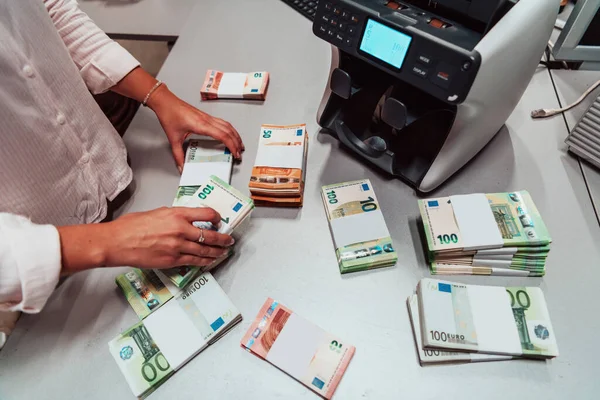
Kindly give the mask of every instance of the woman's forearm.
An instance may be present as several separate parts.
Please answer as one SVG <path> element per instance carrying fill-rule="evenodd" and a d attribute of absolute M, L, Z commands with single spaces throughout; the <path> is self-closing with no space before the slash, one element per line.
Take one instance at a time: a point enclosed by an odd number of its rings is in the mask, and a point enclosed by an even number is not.
<path fill-rule="evenodd" d="M 142 102 L 158 81 L 144 70 L 142 67 L 136 67 L 120 81 L 116 85 L 111 88 L 112 91 L 135 100 Z M 163 84 L 154 91 L 148 100 L 147 104 L 152 110 L 160 98 L 161 98 L 169 92 L 169 91 L 165 84 Z"/>
<path fill-rule="evenodd" d="M 66 226 L 56 227 L 59 233 L 61 246 L 61 262 L 62 264 L 61 275 L 68 275 L 85 270 L 104 266 L 106 263 L 106 246 L 107 242 L 106 227 L 105 223 L 91 224 Z"/>

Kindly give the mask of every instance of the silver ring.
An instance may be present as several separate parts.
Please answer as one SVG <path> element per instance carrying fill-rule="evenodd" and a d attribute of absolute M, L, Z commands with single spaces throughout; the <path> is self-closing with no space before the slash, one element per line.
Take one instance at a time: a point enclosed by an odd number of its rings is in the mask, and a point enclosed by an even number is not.
<path fill-rule="evenodd" d="M 204 243 L 205 239 L 204 235 L 203 230 L 204 229 L 200 228 L 200 236 L 198 240 L 199 243 Z"/>

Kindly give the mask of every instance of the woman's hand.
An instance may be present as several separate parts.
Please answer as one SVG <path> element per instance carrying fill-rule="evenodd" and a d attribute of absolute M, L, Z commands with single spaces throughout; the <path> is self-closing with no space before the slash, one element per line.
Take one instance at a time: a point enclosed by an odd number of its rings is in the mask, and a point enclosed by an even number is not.
<path fill-rule="evenodd" d="M 241 158 L 241 154 L 245 149 L 240 135 L 231 124 L 223 120 L 209 115 L 178 98 L 163 84 L 153 93 L 148 102 L 148 106 L 154 110 L 163 128 L 170 143 L 174 158 L 181 174 L 184 162 L 183 142 L 192 133 L 208 136 L 218 140 L 225 144 L 237 160 Z"/>
<path fill-rule="evenodd" d="M 59 227 L 61 246 L 63 274 L 73 273 L 81 270 L 103 266 L 130 266 L 140 268 L 167 268 L 186 265 L 199 266 L 206 266 L 230 251 L 229 247 L 235 242 L 231 236 L 208 230 L 202 230 L 203 243 L 197 242 L 201 236 L 201 230 L 191 224 L 195 221 L 206 221 L 216 225 L 221 221 L 220 215 L 211 208 L 164 207 L 151 211 L 127 214 L 114 221 L 105 223 Z"/>

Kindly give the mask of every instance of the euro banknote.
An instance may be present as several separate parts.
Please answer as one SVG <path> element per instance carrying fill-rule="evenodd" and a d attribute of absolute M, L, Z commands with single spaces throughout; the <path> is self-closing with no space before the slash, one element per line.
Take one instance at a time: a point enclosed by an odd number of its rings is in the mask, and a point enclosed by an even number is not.
<path fill-rule="evenodd" d="M 541 277 L 545 275 L 545 270 L 530 270 L 511 266 L 507 268 L 501 268 L 486 266 L 470 266 L 453 264 L 449 263 L 433 262 L 430 265 L 430 270 L 433 275 L 473 275 L 512 276 L 535 277 Z"/>
<path fill-rule="evenodd" d="M 249 198 L 223 180 L 213 175 L 203 184 L 198 189 L 191 199 L 187 203 L 187 207 L 210 207 L 217 211 L 221 216 L 221 220 L 218 226 L 213 226 L 208 222 L 198 221 L 198 226 L 204 229 L 210 229 L 226 234 L 231 234 L 238 225 L 249 216 L 254 207 L 253 201 Z"/>
<path fill-rule="evenodd" d="M 174 297 L 158 309 L 154 310 L 141 321 L 118 336 L 109 343 L 109 349 L 135 395 L 139 397 L 145 397 L 163 383 L 172 373 L 180 368 L 208 345 L 212 344 L 239 322 L 243 317 L 210 273 L 204 273 L 194 279 L 183 289 L 179 289 L 165 282 Z"/>
<path fill-rule="evenodd" d="M 201 89 L 201 96 L 202 100 L 226 99 L 240 99 L 265 100 L 270 76 L 268 72 L 263 71 L 246 73 L 226 72 L 215 70 L 207 70 L 204 82 Z"/>
<path fill-rule="evenodd" d="M 231 234 L 235 228 L 241 224 L 250 214 L 254 207 L 253 201 L 226 182 L 216 176 L 212 175 L 200 185 L 194 195 L 189 198 L 185 205 L 187 207 L 210 207 L 220 213 L 221 221 L 217 226 L 213 226 L 212 223 L 204 221 L 197 221 L 192 224 L 202 229 L 213 230 L 226 234 Z M 174 284 L 180 287 L 184 286 L 202 270 L 193 266 L 182 266 L 161 271 L 170 278 Z M 210 270 L 232 254 L 228 253 L 217 259 L 210 265 L 204 268 L 204 270 Z"/>
<path fill-rule="evenodd" d="M 165 286 L 153 270 L 132 269 L 132 270 L 117 276 L 115 280 L 117 284 L 121 289 L 125 297 L 141 320 L 173 297 L 173 296 Z"/>
<path fill-rule="evenodd" d="M 382 213 L 371 183 L 367 178 L 363 180 L 323 186 L 321 192 L 324 205 L 336 250 L 336 254 L 341 273 L 352 272 L 394 265 L 397 260 L 397 255 Z"/>
<path fill-rule="evenodd" d="M 431 264 L 431 272 L 437 274 L 470 274 L 534 276 L 544 276 L 551 238 L 535 204 L 527 191 L 502 193 L 462 195 L 419 200 L 419 206 L 426 238 L 428 258 Z M 462 266 L 470 268 L 458 268 Z"/>
<path fill-rule="evenodd" d="M 174 372 L 174 370 L 157 344 L 146 328 L 143 322 L 139 322 L 109 342 L 109 350 L 119 367 L 134 395 L 140 398 L 145 398 L 168 379 Z"/>
<path fill-rule="evenodd" d="M 229 182 L 230 181 L 233 159 L 229 150 L 221 143 L 214 140 L 200 139 L 194 139 L 189 142 L 185 157 L 185 161 L 173 206 L 184 206 L 198 189 L 200 185 L 206 181 L 211 175 L 215 175 L 224 181 Z"/>
<path fill-rule="evenodd" d="M 421 365 L 428 364 L 449 363 L 472 362 L 495 361 L 509 360 L 514 357 L 509 356 L 473 353 L 453 351 L 449 351 L 440 349 L 424 349 L 422 345 L 421 323 L 420 322 L 418 298 L 415 293 L 407 298 L 407 304 L 418 355 Z"/>
<path fill-rule="evenodd" d="M 299 381 L 324 398 L 330 399 L 333 395 L 355 352 L 355 347 L 304 319 L 276 301 L 268 298 L 241 341 L 241 346 L 253 354 L 269 362 Z"/>
<path fill-rule="evenodd" d="M 417 289 L 423 346 L 427 349 L 441 349 L 538 358 L 550 358 L 558 356 L 558 350 L 556 339 L 543 293 L 539 287 L 502 287 L 470 285 L 424 278 L 419 283 Z"/>
<path fill-rule="evenodd" d="M 275 206 L 302 206 L 308 147 L 308 137 L 305 124 L 283 126 L 275 125 L 261 125 L 258 149 L 249 184 L 249 188 L 252 198 L 261 204 L 270 203 Z"/>
<path fill-rule="evenodd" d="M 425 230 L 429 250 L 435 252 L 458 250 L 471 250 L 479 248 L 546 246 L 552 241 L 541 216 L 530 195 L 526 190 L 517 192 L 464 195 L 419 200 L 419 207 Z M 501 242 L 487 243 L 488 236 L 481 237 L 482 224 L 487 222 L 491 219 L 500 235 Z M 485 206 L 481 209 L 483 195 L 483 203 L 487 202 L 489 208 L 486 215 L 481 215 L 485 210 Z M 465 249 L 465 236 L 468 240 L 469 248 Z M 473 238 L 479 235 L 480 240 L 474 242 Z"/>

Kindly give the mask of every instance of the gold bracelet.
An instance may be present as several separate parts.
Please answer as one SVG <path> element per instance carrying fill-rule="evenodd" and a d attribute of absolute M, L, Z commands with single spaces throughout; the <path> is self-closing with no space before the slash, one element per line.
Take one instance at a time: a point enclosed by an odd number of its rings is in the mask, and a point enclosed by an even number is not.
<path fill-rule="evenodd" d="M 143 106 L 147 107 L 147 102 L 154 91 L 155 91 L 164 83 L 161 81 L 157 81 L 157 82 L 148 93 L 145 97 L 142 103 Z"/>

